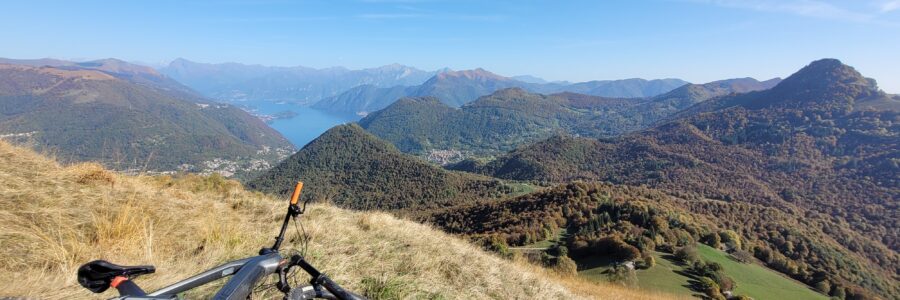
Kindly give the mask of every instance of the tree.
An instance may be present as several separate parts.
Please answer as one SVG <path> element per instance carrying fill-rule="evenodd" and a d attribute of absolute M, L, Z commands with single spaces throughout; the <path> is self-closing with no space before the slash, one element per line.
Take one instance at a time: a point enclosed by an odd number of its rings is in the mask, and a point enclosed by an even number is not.
<path fill-rule="evenodd" d="M 831 285 L 829 281 L 827 279 L 823 279 L 823 280 L 818 282 L 814 285 L 815 289 L 824 294 L 828 294 L 831 289 Z"/>
<path fill-rule="evenodd" d="M 492 251 L 494 251 L 498 253 L 502 256 L 507 258 L 511 257 L 511 253 L 509 249 L 508 250 L 508 245 L 504 239 L 497 235 L 492 235 L 488 243 L 487 248 Z"/>
<path fill-rule="evenodd" d="M 654 266 L 655 266 L 655 259 L 652 255 L 646 254 L 645 254 L 642 260 L 642 266 L 646 269 L 648 269 Z"/>
<path fill-rule="evenodd" d="M 632 261 L 641 257 L 641 253 L 639 249 L 626 243 L 622 243 L 615 256 L 618 259 L 622 261 Z"/>
<path fill-rule="evenodd" d="M 669 230 L 669 226 L 668 221 L 664 218 L 660 216 L 655 216 L 651 218 L 650 223 L 651 227 L 656 233 L 668 231 Z"/>
<path fill-rule="evenodd" d="M 637 284 L 638 279 L 634 270 L 623 265 L 617 265 L 607 271 L 607 277 L 610 282 L 619 283 L 631 286 Z"/>
<path fill-rule="evenodd" d="M 724 243 L 734 249 L 742 249 L 742 245 L 741 238 L 735 231 L 731 230 L 725 230 L 720 232 L 719 231 L 719 236 L 722 243 Z"/>
<path fill-rule="evenodd" d="M 714 248 L 720 248 L 721 244 L 721 239 L 718 233 L 708 233 L 702 238 L 702 242 Z"/>
<path fill-rule="evenodd" d="M 832 288 L 831 292 L 829 295 L 835 298 L 840 299 L 842 300 L 846 298 L 846 292 L 844 287 L 840 285 L 834 285 Z"/>
<path fill-rule="evenodd" d="M 692 244 L 688 246 L 682 247 L 677 249 L 674 254 L 677 259 L 684 263 L 689 264 L 699 260 L 699 256 L 696 249 Z"/>
<path fill-rule="evenodd" d="M 701 277 L 697 287 L 699 291 L 701 291 L 707 295 L 714 298 L 717 296 L 722 296 L 720 291 L 719 286 L 715 281 L 708 277 Z"/>
<path fill-rule="evenodd" d="M 617 236 L 608 236 L 595 241 L 593 248 L 594 254 L 605 255 L 609 255 L 620 261 L 631 261 L 640 257 L 641 257 L 641 253 L 639 249 L 626 243 L 620 238 Z"/>

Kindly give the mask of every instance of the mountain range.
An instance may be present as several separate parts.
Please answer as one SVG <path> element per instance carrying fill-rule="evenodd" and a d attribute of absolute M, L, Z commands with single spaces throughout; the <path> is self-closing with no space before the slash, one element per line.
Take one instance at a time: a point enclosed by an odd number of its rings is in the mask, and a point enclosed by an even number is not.
<path fill-rule="evenodd" d="M 565 229 L 566 235 L 556 237 L 582 269 L 600 250 L 616 252 L 672 251 L 700 241 L 771 268 L 827 294 L 868 299 L 900 295 L 894 280 L 899 274 L 897 201 L 900 196 L 900 151 L 900 98 L 880 91 L 875 82 L 837 60 L 827 59 L 813 62 L 787 78 L 762 81 L 742 78 L 699 85 L 686 85 L 667 94 L 644 98 L 608 98 L 572 93 L 543 95 L 516 88 L 503 89 L 456 108 L 435 97 L 404 98 L 354 124 L 335 128 L 251 184 L 252 189 L 284 194 L 294 179 L 311 178 L 324 188 L 315 195 L 349 207 L 390 209 L 424 219 L 452 233 L 461 234 L 502 253 L 509 246 L 525 246 L 555 238 L 553 232 Z M 447 168 L 486 176 L 474 178 L 458 172 L 447 172 L 402 152 L 422 155 L 425 149 L 486 149 L 499 157 L 491 160 L 465 160 Z M 595 130 L 616 113 L 644 117 L 626 130 Z M 553 266 L 553 251 L 545 262 Z M 428 155 L 448 155 L 432 150 Z M 723 286 L 730 281 L 716 277 Z"/>
<path fill-rule="evenodd" d="M 561 133 L 592 137 L 610 137 L 645 128 L 657 121 L 701 101 L 717 96 L 734 93 L 766 89 L 777 83 L 779 79 L 762 82 L 747 78 L 718 81 L 700 85 L 688 84 L 664 94 L 647 98 L 609 98 L 568 92 L 549 95 L 532 93 L 520 88 L 503 89 L 456 108 L 448 105 L 438 97 L 404 98 L 379 111 L 374 112 L 359 121 L 360 126 L 395 145 L 402 151 L 443 163 L 453 162 L 465 158 L 489 157 Z"/>
<path fill-rule="evenodd" d="M 819 293 L 847 299 L 900 298 L 900 247 L 898 203 L 900 192 L 900 96 L 885 94 L 873 80 L 835 59 L 816 60 L 785 79 L 758 80 L 746 77 L 693 85 L 676 79 L 599 81 L 582 83 L 550 82 L 530 76 L 505 77 L 483 70 L 426 72 L 399 65 L 364 70 L 263 67 L 234 64 L 200 64 L 178 59 L 159 71 L 113 59 L 84 62 L 0 59 L 0 138 L 29 145 L 64 162 L 97 161 L 119 170 L 166 172 L 220 172 L 246 179 L 248 188 L 271 194 L 286 194 L 298 179 L 307 183 L 304 198 L 362 210 L 382 210 L 427 222 L 509 257 L 517 245 L 537 251 L 536 263 L 573 274 L 599 266 L 598 259 L 613 259 L 609 273 L 624 271 L 615 263 L 628 260 L 638 268 L 652 268 L 654 258 L 680 264 L 677 274 L 694 290 L 719 298 L 724 290 L 736 292 L 733 269 L 678 257 L 701 242 L 713 253 L 759 267 L 766 266 L 815 289 Z M 298 151 L 262 121 L 231 105 L 218 103 L 210 97 L 230 101 L 255 100 L 315 102 L 315 108 L 366 114 L 358 123 L 335 126 Z M 159 182 L 178 180 L 162 175 Z M 201 181 L 223 180 L 214 176 Z"/>
<path fill-rule="evenodd" d="M 29 144 L 36 148 L 53 154 L 63 161 L 100 161 L 110 167 L 121 170 L 174 171 L 180 170 L 201 172 L 220 171 L 226 174 L 259 172 L 290 153 L 294 147 L 278 133 L 256 118 L 233 106 L 214 102 L 150 68 L 130 64 L 112 59 L 78 63 L 54 60 L 37 60 L 21 61 L 5 59 L 0 64 L 0 120 L 0 137 Z"/>
<path fill-rule="evenodd" d="M 570 92 L 607 97 L 637 98 L 655 96 L 667 92 L 688 83 L 678 79 L 661 79 L 655 80 L 635 79 L 600 81 L 594 81 L 571 84 L 567 82 L 546 82 L 530 76 L 524 81 L 502 76 L 483 69 L 479 68 L 474 70 L 450 71 L 439 73 L 422 84 L 417 86 L 378 87 L 373 85 L 358 86 L 336 96 L 323 99 L 312 106 L 317 109 L 338 113 L 352 113 L 363 115 L 385 108 L 401 97 L 435 97 L 448 106 L 458 107 L 499 90 L 509 88 L 521 88 L 532 92 L 549 93 Z"/>
<path fill-rule="evenodd" d="M 211 64 L 194 62 L 179 57 L 158 71 L 198 91 L 208 97 L 222 101 L 263 100 L 292 102 L 302 104 L 312 104 L 321 99 L 337 95 L 349 89 L 363 85 L 371 85 L 377 87 L 391 87 L 399 85 L 418 85 L 444 70 L 426 71 L 398 64 L 393 64 L 375 68 L 352 70 L 341 67 L 318 69 L 300 66 L 294 67 L 276 67 L 233 63 Z"/>
<path fill-rule="evenodd" d="M 813 62 L 770 89 L 710 98 L 672 115 L 658 125 L 617 138 L 604 140 L 560 136 L 514 150 L 488 163 L 470 162 L 455 165 L 454 169 L 471 171 L 505 179 L 548 182 L 603 181 L 631 186 L 646 186 L 684 197 L 693 194 L 700 199 L 710 199 L 729 205 L 740 202 L 761 206 L 802 219 L 802 227 L 781 226 L 779 222 L 763 221 L 769 213 L 747 213 L 737 217 L 723 217 L 717 221 L 742 230 L 747 239 L 759 241 L 759 249 L 768 249 L 791 260 L 793 265 L 774 259 L 768 251 L 756 250 L 757 256 L 772 267 L 810 285 L 826 279 L 817 274 L 828 274 L 828 283 L 861 287 L 892 298 L 900 294 L 895 281 L 900 264 L 898 236 L 895 229 L 900 225 L 896 199 L 900 199 L 900 126 L 900 98 L 880 91 L 873 79 L 865 78 L 854 69 L 833 58 Z M 757 226 L 748 226 L 756 218 L 761 218 Z M 698 209 L 692 202 L 687 209 Z"/>

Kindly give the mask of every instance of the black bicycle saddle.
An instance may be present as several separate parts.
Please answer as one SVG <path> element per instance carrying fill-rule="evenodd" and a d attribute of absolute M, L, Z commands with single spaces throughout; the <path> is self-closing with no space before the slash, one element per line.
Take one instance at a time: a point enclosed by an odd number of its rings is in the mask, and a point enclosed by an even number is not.
<path fill-rule="evenodd" d="M 145 274 L 150 274 L 155 272 L 155 266 L 121 266 L 102 260 L 96 260 L 85 264 L 80 267 L 77 274 L 79 284 L 95 293 L 101 293 L 109 288 L 112 280 L 118 276 L 122 276 L 130 278 Z"/>

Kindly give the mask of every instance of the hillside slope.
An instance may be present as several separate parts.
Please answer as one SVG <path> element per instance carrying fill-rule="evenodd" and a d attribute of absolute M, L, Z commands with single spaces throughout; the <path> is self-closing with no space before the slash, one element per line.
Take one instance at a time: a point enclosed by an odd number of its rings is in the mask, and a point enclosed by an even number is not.
<path fill-rule="evenodd" d="M 671 253 L 676 249 L 700 242 L 707 243 L 711 233 L 719 236 L 728 231 L 735 233 L 732 242 L 721 241 L 728 248 L 745 252 L 747 256 L 755 256 L 770 268 L 789 275 L 812 286 L 825 281 L 825 294 L 833 288 L 849 295 L 858 295 L 862 299 L 876 299 L 869 291 L 875 289 L 892 294 L 891 275 L 866 261 L 861 255 L 841 246 L 845 239 L 860 241 L 860 235 L 840 233 L 840 229 L 817 218 L 799 218 L 791 213 L 768 207 L 740 202 L 729 202 L 710 200 L 691 192 L 672 192 L 642 187 L 583 182 L 573 182 L 529 194 L 482 205 L 460 206 L 448 209 L 433 215 L 430 221 L 450 232 L 462 234 L 480 241 L 502 242 L 514 246 L 526 245 L 550 238 L 549 233 L 564 228 L 567 233 L 560 243 L 579 264 L 579 271 L 596 267 L 594 261 L 598 258 L 609 260 L 615 257 L 602 242 L 613 235 L 645 255 L 659 250 Z M 787 285 L 797 289 L 805 289 L 792 281 L 775 283 L 771 287 Z M 766 283 L 748 280 L 748 284 L 758 285 Z M 801 251 L 784 251 L 786 247 Z M 744 277 L 736 274 L 727 274 L 736 278 Z M 645 282 L 642 286 L 654 284 Z"/>
<path fill-rule="evenodd" d="M 363 116 L 386 107 L 397 100 L 413 93 L 417 87 L 412 86 L 379 87 L 372 85 L 360 85 L 335 96 L 326 98 L 319 101 L 312 105 L 313 108 L 334 113 L 352 113 Z"/>
<path fill-rule="evenodd" d="M 50 299 L 88 298 L 109 298 L 115 294 L 111 290 L 97 297 L 75 283 L 75 271 L 80 264 L 95 259 L 105 259 L 122 264 L 154 264 L 158 273 L 143 276 L 135 281 L 149 289 L 157 288 L 234 258 L 253 255 L 276 235 L 286 201 L 243 190 L 238 183 L 217 177 L 190 176 L 178 179 L 167 177 L 132 177 L 113 173 L 93 164 L 81 164 L 65 167 L 25 149 L 0 142 L 0 251 L 4 259 L 0 263 L 5 280 L 0 281 L 0 297 L 11 296 Z M 506 299 L 542 298 L 557 299 L 589 298 L 604 299 L 666 299 L 664 295 L 637 292 L 616 286 L 592 285 L 573 279 L 562 278 L 538 268 L 508 261 L 482 251 L 463 241 L 423 225 L 397 219 L 383 213 L 352 212 L 325 205 L 313 205 L 302 218 L 311 239 L 306 257 L 344 286 L 376 299 L 419 298 L 468 299 L 488 296 Z M 213 291 L 206 289 L 189 294 L 190 299 L 207 296 Z M 296 241 L 297 236 L 292 232 L 289 241 Z"/>
<path fill-rule="evenodd" d="M 359 121 L 360 126 L 377 136 L 391 142 L 404 152 L 426 157 L 440 151 L 458 152 L 457 158 L 473 156 L 490 156 L 514 149 L 518 146 L 534 142 L 559 133 L 575 133 L 591 136 L 604 135 L 598 131 L 617 126 L 615 111 L 634 104 L 635 99 L 616 99 L 569 93 L 546 95 L 531 93 L 519 88 L 502 89 L 457 108 L 450 107 L 433 97 L 401 99 L 385 109 L 373 113 Z"/>
<path fill-rule="evenodd" d="M 154 88 L 170 94 L 175 97 L 186 98 L 196 102 L 209 102 L 199 94 L 190 88 L 164 75 L 149 67 L 130 63 L 117 59 L 111 58 L 89 61 L 79 62 L 51 59 L 14 59 L 0 58 L 0 64 L 22 65 L 36 67 L 52 67 L 71 70 L 86 69 L 99 71 L 129 82 Z"/>
<path fill-rule="evenodd" d="M 51 152 L 64 161 L 99 161 L 111 168 L 157 171 L 220 171 L 228 173 L 258 171 L 277 161 L 293 148 L 289 142 L 258 119 L 233 106 L 214 103 L 188 92 L 177 89 L 162 76 L 150 70 L 132 69 L 120 61 L 108 60 L 91 63 L 89 67 L 82 67 L 76 64 L 57 67 L 0 64 L 0 137 L 29 144 L 42 151 Z"/>
<path fill-rule="evenodd" d="M 354 124 L 337 126 L 326 132 L 299 151 L 276 166 L 248 183 L 248 187 L 255 190 L 284 195 L 289 193 L 293 180 L 302 179 L 310 184 L 304 196 L 319 200 L 325 199 L 345 207 L 360 209 L 406 209 L 416 211 L 501 197 L 512 191 L 499 180 L 471 174 L 444 170 L 414 157 L 403 154 L 390 144 L 377 138 Z"/>

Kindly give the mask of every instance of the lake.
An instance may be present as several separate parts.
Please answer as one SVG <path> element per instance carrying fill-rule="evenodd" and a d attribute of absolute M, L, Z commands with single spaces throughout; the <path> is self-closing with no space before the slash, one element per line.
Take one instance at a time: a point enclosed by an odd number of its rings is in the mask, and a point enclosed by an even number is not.
<path fill-rule="evenodd" d="M 337 115 L 321 111 L 308 107 L 290 103 L 279 103 L 268 101 L 241 101 L 234 104 L 247 110 L 254 114 L 270 115 L 282 114 L 285 112 L 292 112 L 297 115 L 290 118 L 275 119 L 268 122 L 268 125 L 279 132 L 291 142 L 299 149 L 329 129 L 337 125 L 358 121 L 360 117 L 349 115 Z"/>

